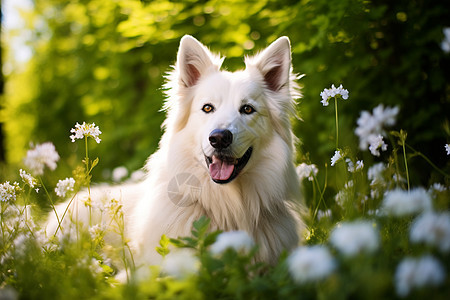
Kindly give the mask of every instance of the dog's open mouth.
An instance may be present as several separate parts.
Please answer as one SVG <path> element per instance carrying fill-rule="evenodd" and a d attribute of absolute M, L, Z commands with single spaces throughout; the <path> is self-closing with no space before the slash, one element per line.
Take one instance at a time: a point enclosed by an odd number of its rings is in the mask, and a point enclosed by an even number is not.
<path fill-rule="evenodd" d="M 253 148 L 251 146 L 244 154 L 241 158 L 235 158 L 226 156 L 222 156 L 212 155 L 212 157 L 205 156 L 206 162 L 209 168 L 211 179 L 215 182 L 220 184 L 224 184 L 229 182 L 236 178 L 248 162 L 251 156 Z"/>

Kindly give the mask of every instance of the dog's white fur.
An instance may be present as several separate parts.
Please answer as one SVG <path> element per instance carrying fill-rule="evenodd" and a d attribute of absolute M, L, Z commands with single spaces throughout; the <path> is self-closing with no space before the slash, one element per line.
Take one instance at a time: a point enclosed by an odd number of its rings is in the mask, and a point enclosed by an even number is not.
<path fill-rule="evenodd" d="M 169 76 L 166 106 L 167 118 L 164 124 L 165 131 L 160 142 L 159 150 L 151 156 L 146 165 L 148 172 L 147 178 L 140 184 L 93 189 L 91 196 L 93 200 L 104 198 L 114 198 L 122 201 L 127 235 L 131 242 L 133 252 L 138 264 L 157 264 L 162 259 L 155 250 L 163 233 L 170 237 L 188 236 L 192 228 L 192 223 L 204 215 L 211 219 L 212 230 L 217 229 L 226 231 L 237 230 L 247 231 L 259 246 L 258 259 L 272 263 L 276 262 L 278 256 L 284 249 L 288 250 L 298 245 L 303 225 L 298 210 L 301 197 L 299 183 L 294 164 L 294 138 L 289 120 L 294 115 L 294 99 L 299 96 L 291 69 L 290 39 L 282 36 L 262 52 L 245 60 L 246 70 L 232 73 L 220 70 L 222 59 L 214 55 L 192 36 L 184 36 L 181 41 L 176 64 Z M 228 152 L 235 158 L 242 157 L 249 147 L 254 148 L 246 166 L 234 180 L 225 184 L 215 183 L 211 178 L 205 158 L 215 154 L 208 138 L 213 129 L 228 129 L 234 136 Z M 183 175 L 191 178 L 191 185 L 181 185 L 174 191 L 174 184 L 183 179 Z M 240 112 L 240 108 L 248 103 L 257 111 L 248 115 Z M 77 220 L 88 223 L 88 213 L 78 211 Z M 52 233 L 57 226 L 55 218 L 49 222 L 47 232 Z M 206 113 L 201 109 L 206 103 L 215 107 L 212 113 Z M 60 215 L 68 204 L 59 205 Z M 95 223 L 99 216 L 95 212 L 91 217 Z"/>

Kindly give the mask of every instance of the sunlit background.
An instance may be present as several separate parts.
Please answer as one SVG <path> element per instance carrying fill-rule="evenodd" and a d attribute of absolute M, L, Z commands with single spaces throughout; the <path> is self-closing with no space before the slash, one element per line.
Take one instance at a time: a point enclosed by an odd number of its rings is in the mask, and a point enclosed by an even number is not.
<path fill-rule="evenodd" d="M 444 145 L 449 142 L 450 56 L 445 45 L 444 29 L 450 26 L 450 7 L 442 1 L 433 0 L 369 1 L 352 0 L 278 1 L 177 1 L 89 0 L 69 1 L 47 0 L 3 0 L 2 5 L 2 67 L 5 85 L 1 101 L 2 172 L 0 180 L 7 178 L 21 163 L 30 143 L 53 142 L 66 163 L 59 165 L 57 172 L 70 175 L 70 171 L 79 162 L 80 150 L 69 140 L 70 130 L 76 122 L 95 122 L 103 132 L 101 145 L 92 144 L 92 154 L 101 158 L 93 180 L 109 180 L 115 167 L 124 166 L 130 173 L 143 165 L 146 159 L 157 147 L 161 132 L 164 76 L 174 62 L 179 41 L 184 34 L 191 34 L 215 51 L 226 57 L 224 69 L 235 70 L 243 67 L 243 56 L 255 53 L 280 36 L 285 35 L 291 39 L 294 72 L 307 75 L 300 81 L 303 96 L 298 105 L 299 120 L 294 120 L 296 134 L 300 138 L 298 162 L 311 162 L 323 167 L 334 153 L 334 111 L 332 106 L 322 107 L 319 94 L 324 88 L 341 84 L 350 92 L 350 98 L 339 106 L 342 145 L 356 146 L 358 142 L 353 132 L 361 110 L 371 110 L 379 104 L 401 107 L 395 130 L 403 129 L 408 132 L 408 143 L 428 156 L 440 168 L 449 167 Z M 417 158 L 411 171 L 416 184 L 427 184 L 435 174 L 431 171 L 422 172 L 423 161 Z M 365 152 L 353 154 L 369 162 L 378 159 Z"/>

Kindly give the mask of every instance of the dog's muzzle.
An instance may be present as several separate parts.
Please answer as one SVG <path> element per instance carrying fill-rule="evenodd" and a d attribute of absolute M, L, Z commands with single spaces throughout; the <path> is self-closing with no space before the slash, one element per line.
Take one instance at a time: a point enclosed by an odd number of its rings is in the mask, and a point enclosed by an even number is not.
<path fill-rule="evenodd" d="M 209 141 L 211 145 L 215 150 L 213 155 L 209 157 L 205 155 L 205 159 L 208 166 L 211 178 L 215 183 L 224 184 L 229 182 L 236 178 L 248 162 L 251 156 L 253 148 L 249 147 L 242 157 L 238 158 L 229 155 L 230 152 L 228 148 L 232 143 L 233 139 L 233 135 L 228 129 L 214 129 L 209 136 Z"/>

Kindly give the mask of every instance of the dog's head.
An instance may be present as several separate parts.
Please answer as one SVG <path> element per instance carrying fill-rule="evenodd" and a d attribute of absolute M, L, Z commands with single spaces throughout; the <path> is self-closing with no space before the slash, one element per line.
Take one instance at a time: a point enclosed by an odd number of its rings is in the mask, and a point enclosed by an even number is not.
<path fill-rule="evenodd" d="M 280 38 L 259 54 L 245 59 L 245 70 L 232 73 L 220 70 L 222 59 L 214 55 L 192 36 L 184 36 L 181 41 L 176 65 L 169 81 L 170 94 L 166 107 L 170 116 L 165 124 L 166 130 L 189 135 L 194 146 L 198 151 L 198 160 L 206 166 L 212 180 L 217 183 L 229 183 L 250 167 L 258 154 L 277 134 L 288 146 L 292 145 L 292 137 L 290 119 L 294 110 L 294 99 L 299 96 L 291 69 L 291 60 L 290 43 L 287 37 Z M 277 153 L 273 153 L 273 160 L 277 159 Z"/>

